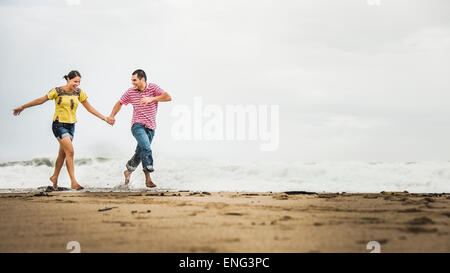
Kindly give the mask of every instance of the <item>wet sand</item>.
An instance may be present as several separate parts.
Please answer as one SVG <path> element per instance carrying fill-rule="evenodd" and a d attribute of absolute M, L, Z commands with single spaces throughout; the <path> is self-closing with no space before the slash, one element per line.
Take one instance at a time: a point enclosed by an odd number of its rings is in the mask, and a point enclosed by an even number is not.
<path fill-rule="evenodd" d="M 216 192 L 108 192 L 101 193 L 87 192 L 41 192 L 29 193 L 0 193 L 0 252 L 69 252 L 65 247 L 70 240 L 80 242 L 81 252 L 349 252 L 368 253 L 366 246 L 369 241 L 379 241 L 382 252 L 450 252 L 450 194 L 375 193 L 371 194 L 350 194 L 290 192 L 282 193 Z"/>

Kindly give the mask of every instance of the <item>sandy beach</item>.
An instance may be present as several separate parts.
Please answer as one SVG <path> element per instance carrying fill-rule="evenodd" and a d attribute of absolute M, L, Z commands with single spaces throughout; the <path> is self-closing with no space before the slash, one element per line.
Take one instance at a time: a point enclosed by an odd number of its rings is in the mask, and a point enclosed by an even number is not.
<path fill-rule="evenodd" d="M 450 252 L 450 194 L 414 194 L 403 192 L 388 192 L 367 194 L 288 192 L 284 193 L 232 192 L 160 192 L 156 191 L 138 192 L 49 192 L 43 191 L 30 193 L 0 193 L 0 252 L 70 252 L 65 247 L 70 240 L 80 242 L 81 252 L 343 252 L 369 253 L 366 247 L 369 241 L 380 242 L 381 252 Z"/>

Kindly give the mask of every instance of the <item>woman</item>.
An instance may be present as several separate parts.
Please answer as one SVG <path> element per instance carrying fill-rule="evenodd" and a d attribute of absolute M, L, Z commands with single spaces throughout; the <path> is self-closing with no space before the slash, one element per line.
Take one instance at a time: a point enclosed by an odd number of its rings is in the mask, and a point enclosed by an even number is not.
<path fill-rule="evenodd" d="M 72 143 L 75 128 L 77 107 L 79 102 L 91 113 L 113 126 L 114 120 L 101 114 L 89 104 L 86 93 L 82 90 L 78 88 L 82 77 L 78 71 L 73 70 L 63 77 L 68 82 L 63 86 L 54 88 L 45 95 L 13 110 L 13 115 L 18 115 L 26 108 L 42 104 L 49 100 L 55 100 L 55 112 L 53 118 L 52 130 L 60 145 L 54 172 L 50 179 L 53 184 L 54 190 L 57 190 L 58 177 L 65 159 L 67 168 L 71 181 L 71 189 L 81 190 L 83 187 L 79 185 L 74 175 L 74 149 Z"/>

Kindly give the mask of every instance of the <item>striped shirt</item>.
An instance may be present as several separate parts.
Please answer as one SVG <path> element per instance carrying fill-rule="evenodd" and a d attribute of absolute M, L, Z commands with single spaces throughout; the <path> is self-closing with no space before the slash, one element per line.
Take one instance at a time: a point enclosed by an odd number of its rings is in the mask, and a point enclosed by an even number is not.
<path fill-rule="evenodd" d="M 131 103 L 133 107 L 133 113 L 131 125 L 137 123 L 141 123 L 146 127 L 154 130 L 156 127 L 156 116 L 158 105 L 157 101 L 150 102 L 145 105 L 140 103 L 141 98 L 146 97 L 160 96 L 162 94 L 166 92 L 157 85 L 153 83 L 149 83 L 144 91 L 140 91 L 134 87 L 130 88 L 124 93 L 120 99 L 120 103 L 124 105 Z"/>

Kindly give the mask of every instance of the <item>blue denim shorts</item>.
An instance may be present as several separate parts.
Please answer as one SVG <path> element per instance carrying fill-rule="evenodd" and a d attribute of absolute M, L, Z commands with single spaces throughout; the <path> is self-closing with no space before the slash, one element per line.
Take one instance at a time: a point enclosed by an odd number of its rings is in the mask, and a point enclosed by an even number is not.
<path fill-rule="evenodd" d="M 69 136 L 73 141 L 75 129 L 75 124 L 73 123 L 62 123 L 57 120 L 54 120 L 52 124 L 52 130 L 55 137 L 59 140 L 67 136 Z"/>

